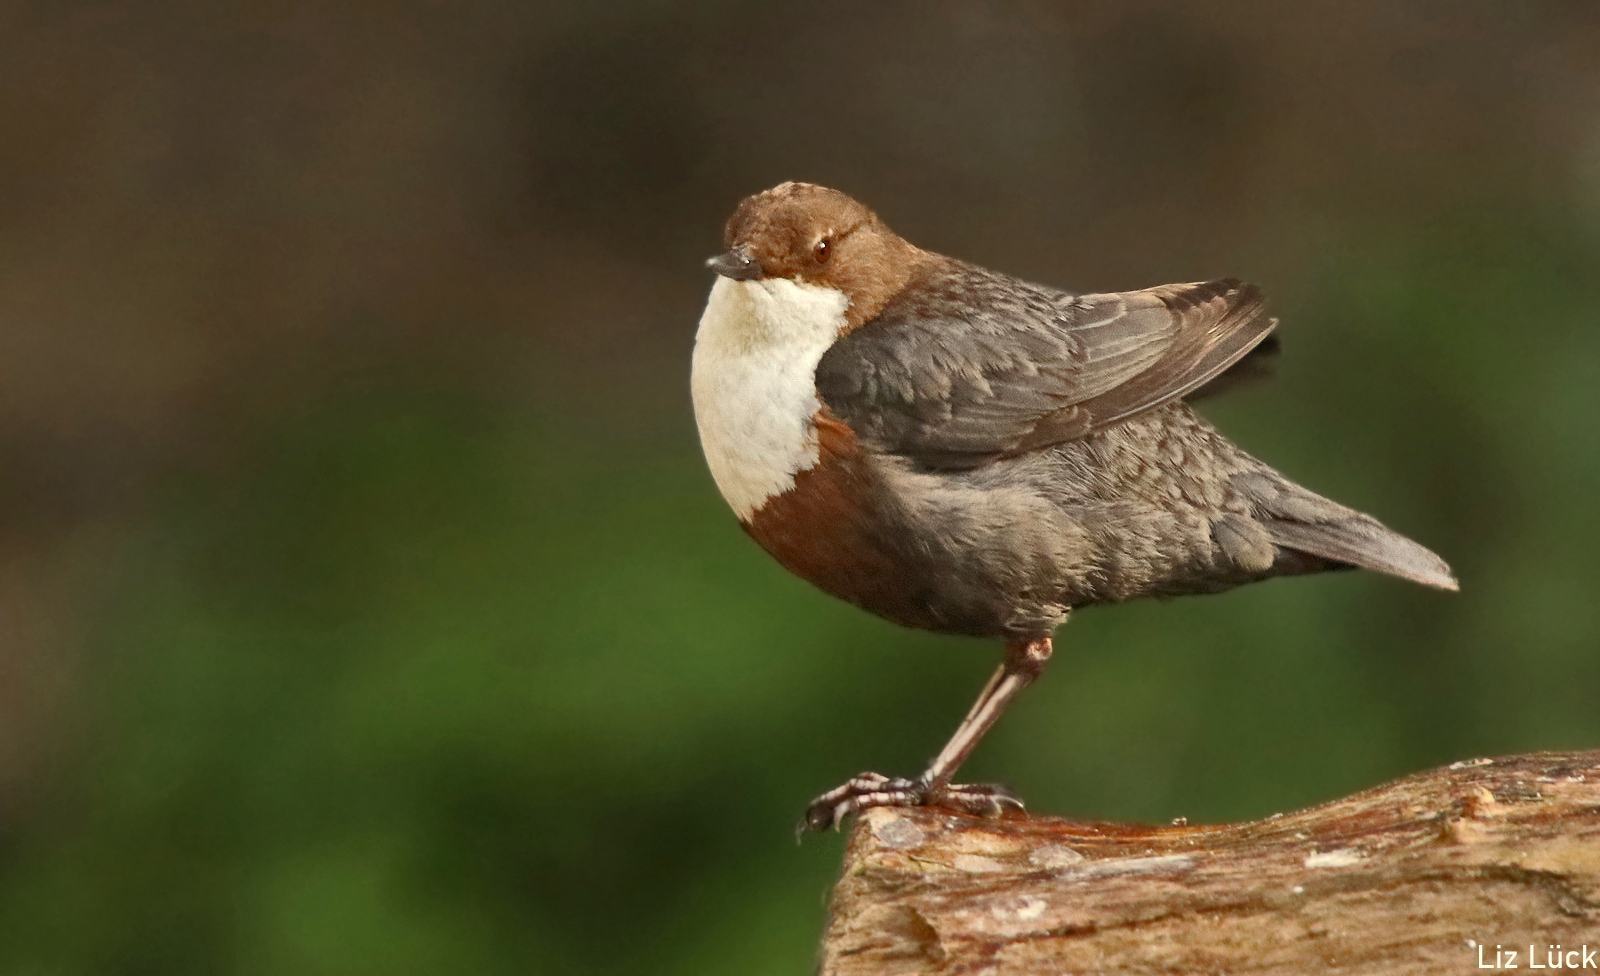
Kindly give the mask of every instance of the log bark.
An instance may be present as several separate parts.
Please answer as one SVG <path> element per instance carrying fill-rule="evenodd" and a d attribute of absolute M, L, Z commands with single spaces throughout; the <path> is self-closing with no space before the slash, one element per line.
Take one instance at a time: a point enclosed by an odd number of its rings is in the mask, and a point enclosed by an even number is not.
<path fill-rule="evenodd" d="M 1308 810 L 1244 824 L 1158 827 L 1076 822 L 1038 815 L 984 821 L 933 808 L 871 810 L 853 826 L 822 949 L 822 976 L 979 973 L 1000 976 L 1184 973 L 1317 974 L 1422 974 L 1511 971 L 1500 963 L 1549 965 L 1558 944 L 1566 968 L 1600 968 L 1600 751 L 1473 760 L 1411 777 Z"/>

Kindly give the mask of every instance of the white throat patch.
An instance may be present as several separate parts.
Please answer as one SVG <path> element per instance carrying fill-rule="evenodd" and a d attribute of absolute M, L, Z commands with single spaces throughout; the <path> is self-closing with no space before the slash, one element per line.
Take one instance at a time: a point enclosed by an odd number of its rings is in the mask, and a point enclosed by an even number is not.
<path fill-rule="evenodd" d="M 815 465 L 820 455 L 812 417 L 820 407 L 815 388 L 815 368 L 842 328 L 848 298 L 839 290 L 782 279 L 738 281 L 718 276 L 698 328 L 692 363 L 691 388 L 702 448 L 719 490 L 741 520 L 748 520 L 766 500 L 793 487 L 796 474 Z"/>

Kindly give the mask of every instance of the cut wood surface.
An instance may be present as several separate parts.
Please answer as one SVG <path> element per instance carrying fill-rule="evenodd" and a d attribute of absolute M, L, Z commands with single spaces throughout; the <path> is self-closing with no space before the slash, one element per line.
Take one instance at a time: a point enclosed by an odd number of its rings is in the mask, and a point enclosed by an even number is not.
<path fill-rule="evenodd" d="M 1463 761 L 1321 806 L 1242 825 L 1154 827 L 1082 822 L 1039 816 L 984 820 L 930 808 L 871 810 L 854 824 L 822 949 L 822 976 L 865 974 L 1318 974 L 1450 974 L 1547 965 L 1558 944 L 1564 968 L 1600 970 L 1600 751 Z"/>

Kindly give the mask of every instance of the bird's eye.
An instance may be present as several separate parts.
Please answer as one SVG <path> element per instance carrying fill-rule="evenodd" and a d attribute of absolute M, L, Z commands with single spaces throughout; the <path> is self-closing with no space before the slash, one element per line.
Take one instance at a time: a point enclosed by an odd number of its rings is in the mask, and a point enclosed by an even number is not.
<path fill-rule="evenodd" d="M 827 261 L 831 253 L 832 243 L 830 239 L 826 238 L 821 238 L 814 246 L 814 257 L 818 263 L 823 263 Z"/>

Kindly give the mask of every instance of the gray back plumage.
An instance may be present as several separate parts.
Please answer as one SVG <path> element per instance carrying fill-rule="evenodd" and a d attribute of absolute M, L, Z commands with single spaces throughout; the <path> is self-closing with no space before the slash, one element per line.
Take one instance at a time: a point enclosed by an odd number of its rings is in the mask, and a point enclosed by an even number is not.
<path fill-rule="evenodd" d="M 1126 293 L 1076 296 L 950 261 L 937 267 L 886 305 L 879 315 L 837 342 L 817 366 L 817 387 L 825 403 L 872 446 L 931 468 L 965 468 L 1083 436 L 1196 391 L 1228 368 L 1265 338 L 1276 323 L 1259 315 L 1264 301 L 1258 289 L 1233 280 L 1167 286 Z"/>
<path fill-rule="evenodd" d="M 964 533 L 972 539 L 943 546 L 970 556 L 932 575 L 953 590 L 979 583 L 966 577 L 992 556 L 1004 563 L 1036 548 L 1039 532 L 1073 534 L 1056 521 L 1063 516 L 1083 534 L 1082 548 L 1034 557 L 1027 593 L 1059 593 L 1068 604 L 1148 594 L 1210 592 L 1269 576 L 1360 566 L 1443 588 L 1455 588 L 1448 567 L 1437 556 L 1368 517 L 1301 488 L 1234 446 L 1178 401 L 1220 388 L 1217 378 L 1263 342 L 1274 328 L 1258 289 L 1231 279 L 1122 293 L 1075 296 L 955 262 L 936 263 L 877 315 L 833 344 L 815 371 L 820 398 L 873 451 L 927 478 L 911 509 L 947 492 L 971 489 L 969 505 L 986 512 L 981 523 L 952 501 L 943 516 L 925 519 L 919 539 Z M 1029 499 L 1051 499 L 1050 514 L 1042 514 Z M 998 580 L 1012 570 L 978 572 Z"/>

